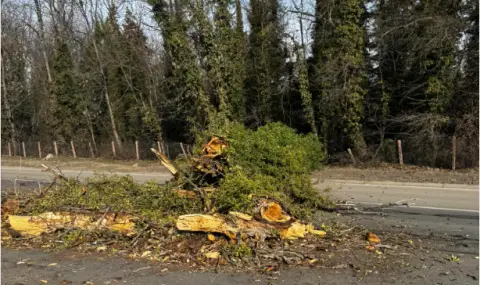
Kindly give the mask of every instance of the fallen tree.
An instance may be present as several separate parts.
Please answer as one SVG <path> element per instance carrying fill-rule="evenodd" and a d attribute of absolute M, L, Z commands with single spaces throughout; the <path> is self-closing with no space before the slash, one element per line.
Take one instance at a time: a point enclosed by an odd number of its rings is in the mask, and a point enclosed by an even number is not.
<path fill-rule="evenodd" d="M 53 184 L 20 210 L 16 207 L 5 222 L 6 226 L 22 236 L 35 236 L 73 230 L 92 231 L 110 230 L 133 238 L 132 244 L 136 244 L 144 237 L 148 239 L 147 232 L 163 232 L 163 228 L 174 228 L 179 232 L 202 232 L 208 235 L 208 240 L 216 240 L 212 234 L 223 236 L 229 241 L 236 244 L 246 240 L 263 241 L 267 239 L 297 239 L 310 235 L 323 238 L 327 233 L 304 221 L 316 210 L 331 209 L 331 203 L 313 188 L 310 178 L 310 172 L 321 166 L 323 150 L 317 138 L 309 135 L 300 135 L 280 124 L 270 124 L 255 131 L 246 129 L 240 125 L 234 125 L 209 136 L 205 145 L 198 145 L 193 155 L 184 157 L 182 161 L 172 161 L 156 150 L 152 149 L 162 165 L 171 172 L 173 178 L 164 185 L 151 182 L 140 185 L 135 183 L 131 177 L 98 175 L 83 182 L 66 178 L 58 168 L 45 167 L 53 172 L 56 180 L 60 177 L 61 185 Z M 1 210 L 7 212 L 9 207 Z"/>

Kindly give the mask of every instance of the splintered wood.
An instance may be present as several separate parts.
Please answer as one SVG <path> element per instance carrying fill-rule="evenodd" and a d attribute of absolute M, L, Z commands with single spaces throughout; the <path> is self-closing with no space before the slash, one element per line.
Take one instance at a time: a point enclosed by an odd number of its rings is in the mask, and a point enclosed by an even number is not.
<path fill-rule="evenodd" d="M 160 161 L 162 165 L 166 167 L 172 174 L 175 177 L 179 176 L 178 175 L 178 171 L 177 169 L 171 161 L 163 154 L 153 148 L 151 148 L 151 150 L 157 157 Z"/>
<path fill-rule="evenodd" d="M 224 150 L 228 147 L 228 145 L 225 139 L 221 138 L 222 137 L 213 136 L 210 140 L 203 148 L 200 154 L 204 157 L 213 158 L 218 156 L 222 154 Z"/>
<path fill-rule="evenodd" d="M 110 214 L 99 214 L 96 220 L 93 215 L 91 215 L 57 212 L 48 212 L 35 216 L 19 216 L 11 215 L 7 218 L 11 228 L 23 235 L 30 235 L 37 236 L 43 233 L 49 233 L 59 229 L 72 229 L 95 230 L 105 228 L 115 231 L 118 231 L 125 235 L 129 236 L 135 234 L 134 224 L 131 216 Z"/>
<path fill-rule="evenodd" d="M 197 214 L 183 215 L 178 218 L 176 225 L 177 229 L 183 231 L 214 233 L 223 234 L 233 241 L 240 237 L 243 238 L 254 237 L 261 240 L 274 236 L 276 231 L 280 230 L 280 237 L 283 239 L 292 239 L 303 238 L 309 233 L 321 237 L 325 236 L 326 232 L 319 230 L 315 230 L 312 224 L 305 225 L 297 221 L 293 222 L 293 218 L 286 215 L 280 205 L 275 202 L 266 202 L 263 208 L 262 221 L 255 220 L 252 216 L 243 213 L 235 212 L 230 212 L 228 218 L 220 215 L 211 215 Z M 280 223 L 285 221 L 293 223 L 288 224 Z"/>
<path fill-rule="evenodd" d="M 235 239 L 239 229 L 233 226 L 230 226 L 226 219 L 224 217 L 218 216 L 198 214 L 191 214 L 189 215 L 184 215 L 179 217 L 176 224 L 177 229 L 184 231 L 205 232 L 218 233 L 223 234 L 227 236 L 231 239 Z"/>

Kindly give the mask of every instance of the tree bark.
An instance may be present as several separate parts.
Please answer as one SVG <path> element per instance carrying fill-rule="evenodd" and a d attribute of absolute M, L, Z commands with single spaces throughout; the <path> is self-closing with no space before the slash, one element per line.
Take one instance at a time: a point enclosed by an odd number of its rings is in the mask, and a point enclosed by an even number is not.
<path fill-rule="evenodd" d="M 2 78 L 3 92 L 2 91 L 4 106 L 5 104 L 5 109 L 10 124 L 11 132 L 11 140 L 13 145 L 14 151 L 14 155 L 16 151 L 16 131 L 12 113 L 9 102 L 7 98 L 7 91 L 5 79 L 5 72 L 4 65 L 2 64 Z M 2 58 L 2 62 L 3 63 L 3 59 Z"/>
<path fill-rule="evenodd" d="M 106 76 L 102 66 L 102 63 L 96 40 L 93 40 L 93 44 L 96 58 L 98 63 L 98 67 L 101 74 L 104 87 L 104 95 L 107 105 L 113 135 L 114 139 L 118 146 L 120 153 L 123 149 L 122 142 L 117 129 L 114 115 L 108 91 L 108 84 Z M 89 29 L 91 29 L 91 25 L 89 21 L 84 7 L 80 6 L 81 11 Z"/>

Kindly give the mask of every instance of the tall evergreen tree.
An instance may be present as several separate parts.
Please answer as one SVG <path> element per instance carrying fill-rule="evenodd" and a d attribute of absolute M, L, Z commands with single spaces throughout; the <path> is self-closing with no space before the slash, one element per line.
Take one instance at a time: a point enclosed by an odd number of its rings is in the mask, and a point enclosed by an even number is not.
<path fill-rule="evenodd" d="M 364 45 L 364 30 L 361 19 L 363 11 L 362 1 L 356 0 L 329 1 L 316 1 L 316 18 L 314 30 L 312 81 L 312 91 L 315 95 L 314 103 L 318 111 L 322 138 L 327 142 L 329 151 L 343 150 L 350 146 L 362 154 L 365 147 L 362 129 L 362 122 L 364 110 L 363 104 L 365 92 Z"/>
<path fill-rule="evenodd" d="M 183 128 L 184 131 L 190 131 L 192 135 L 199 131 L 206 129 L 213 117 L 214 111 L 204 87 L 203 80 L 197 61 L 197 59 L 193 52 L 187 36 L 187 31 L 189 27 L 184 10 L 184 3 L 181 1 L 175 1 L 174 5 L 168 5 L 162 0 L 150 0 L 149 3 L 153 5 L 154 18 L 158 23 L 162 30 L 164 48 L 168 64 L 166 77 L 166 89 L 169 93 L 167 99 L 175 102 L 174 109 L 170 111 L 170 122 L 174 123 L 177 129 L 171 131 L 178 132 L 179 128 Z M 183 127 L 188 121 L 189 125 L 187 130 Z"/>
<path fill-rule="evenodd" d="M 279 0 L 252 0 L 250 3 L 250 11 L 248 18 L 250 25 L 250 29 L 246 67 L 246 88 L 245 88 L 247 111 L 246 124 L 253 126 L 258 126 L 270 121 L 277 119 L 282 119 L 282 95 L 286 92 L 282 88 L 282 80 L 285 75 L 286 54 L 284 46 L 282 42 L 283 29 L 281 23 Z"/>
<path fill-rule="evenodd" d="M 69 47 L 62 39 L 57 39 L 56 44 L 55 57 L 54 55 L 52 74 L 53 79 L 51 87 L 51 91 L 53 107 L 52 114 L 52 131 L 54 136 L 61 142 L 65 143 L 77 138 L 82 138 L 86 135 L 83 120 L 79 120 L 82 116 L 84 110 L 82 101 L 79 96 L 78 91 L 77 80 L 75 77 L 75 71 Z"/>

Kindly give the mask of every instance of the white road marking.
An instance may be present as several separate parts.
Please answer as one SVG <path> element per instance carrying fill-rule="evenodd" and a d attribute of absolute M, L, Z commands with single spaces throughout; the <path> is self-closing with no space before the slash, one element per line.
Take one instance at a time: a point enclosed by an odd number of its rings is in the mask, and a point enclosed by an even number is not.
<path fill-rule="evenodd" d="M 384 185 L 384 186 L 376 184 L 370 184 L 344 183 L 340 183 L 334 182 L 336 183 L 329 183 L 331 184 L 336 184 L 342 186 L 350 186 L 371 187 L 379 188 L 384 187 L 394 187 L 403 188 L 424 189 L 428 189 L 449 190 L 455 191 L 474 192 L 479 192 L 479 189 L 468 189 L 462 188 L 442 187 L 423 186 L 403 185 L 399 184 L 397 185 L 391 184 L 393 185 Z"/>
<path fill-rule="evenodd" d="M 356 203 L 344 204 L 347 205 L 354 206 L 360 204 L 370 205 L 375 206 L 380 206 L 384 205 L 387 206 L 383 209 L 406 209 L 410 208 L 419 209 L 426 209 L 435 210 L 452 211 L 466 212 L 475 213 L 480 213 L 480 211 L 476 210 L 461 209 L 455 208 L 432 207 L 426 206 L 408 206 L 400 205 L 396 206 L 392 205 L 386 205 L 382 203 L 366 202 L 354 202 Z"/>

